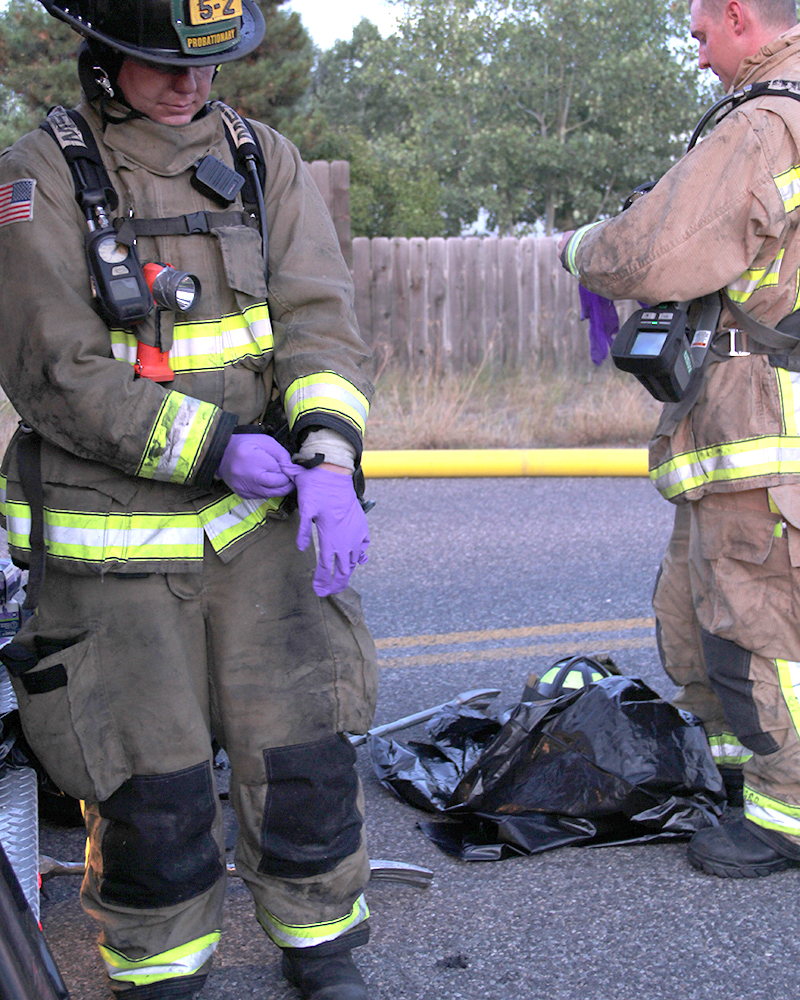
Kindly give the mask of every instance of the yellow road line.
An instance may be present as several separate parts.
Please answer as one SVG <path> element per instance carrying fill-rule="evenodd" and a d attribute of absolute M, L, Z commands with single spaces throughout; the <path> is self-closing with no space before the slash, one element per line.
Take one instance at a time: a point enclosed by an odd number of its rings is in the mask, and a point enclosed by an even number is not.
<path fill-rule="evenodd" d="M 401 668 L 425 666 L 435 666 L 458 663 L 477 662 L 494 662 L 541 656 L 547 656 L 555 659 L 570 655 L 594 653 L 600 651 L 598 642 L 584 642 L 567 644 L 545 643 L 524 647 L 504 647 L 485 650 L 469 650 L 458 652 L 447 652 L 409 656 L 378 657 L 378 664 L 381 669 Z M 616 650 L 655 647 L 655 636 L 613 639 L 602 645 L 602 652 L 611 652 Z"/>
<path fill-rule="evenodd" d="M 478 642 L 542 636 L 553 636 L 564 635 L 576 632 L 595 632 L 618 631 L 643 628 L 654 628 L 656 621 L 652 618 L 626 619 L 580 622 L 518 628 L 434 634 L 377 639 L 376 644 L 377 649 L 397 649 L 418 646 L 428 646 L 470 642 Z"/>

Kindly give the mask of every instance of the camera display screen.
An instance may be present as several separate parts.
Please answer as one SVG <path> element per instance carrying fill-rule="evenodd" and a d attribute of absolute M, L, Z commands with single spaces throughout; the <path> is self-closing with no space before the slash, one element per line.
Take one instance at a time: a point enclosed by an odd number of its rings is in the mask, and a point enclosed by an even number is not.
<path fill-rule="evenodd" d="M 111 293 L 115 301 L 122 302 L 139 297 L 140 293 L 139 287 L 134 277 L 129 277 L 112 280 L 110 284 Z"/>
<path fill-rule="evenodd" d="M 630 350 L 630 354 L 641 356 L 658 356 L 663 348 L 667 337 L 667 332 L 657 332 L 643 331 L 638 333 Z"/>

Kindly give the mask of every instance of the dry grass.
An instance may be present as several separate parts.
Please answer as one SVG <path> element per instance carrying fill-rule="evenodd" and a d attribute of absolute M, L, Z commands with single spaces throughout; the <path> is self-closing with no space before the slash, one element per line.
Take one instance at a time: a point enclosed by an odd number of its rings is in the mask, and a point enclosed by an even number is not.
<path fill-rule="evenodd" d="M 481 372 L 471 375 L 445 375 L 427 379 L 390 369 L 384 370 L 378 379 L 376 396 L 368 424 L 365 447 L 371 450 L 477 448 L 526 448 L 539 447 L 644 446 L 658 419 L 660 407 L 632 376 L 625 376 L 608 366 L 596 372 L 590 380 L 581 382 L 562 374 L 528 372 L 506 375 Z"/>

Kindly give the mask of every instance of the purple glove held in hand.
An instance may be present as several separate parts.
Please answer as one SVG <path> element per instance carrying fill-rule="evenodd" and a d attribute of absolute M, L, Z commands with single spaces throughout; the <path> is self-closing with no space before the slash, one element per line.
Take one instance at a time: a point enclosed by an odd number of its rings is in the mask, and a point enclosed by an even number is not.
<path fill-rule="evenodd" d="M 268 434 L 234 434 L 227 445 L 216 474 L 239 496 L 245 499 L 263 499 L 290 494 L 294 487 L 294 476 L 303 469 L 294 464 L 288 451 Z"/>
<path fill-rule="evenodd" d="M 300 525 L 297 537 L 297 548 L 305 551 L 312 537 L 312 520 L 317 524 L 319 546 L 318 561 L 312 584 L 316 594 L 321 597 L 336 593 L 346 588 L 356 564 L 366 564 L 368 557 L 366 551 L 369 544 L 369 535 L 366 516 L 358 500 L 351 475 L 317 467 L 310 469 L 301 469 L 296 476 Z"/>
<path fill-rule="evenodd" d="M 595 365 L 600 365 L 606 357 L 610 345 L 619 329 L 618 315 L 614 303 L 610 300 L 579 286 L 582 320 L 589 319 L 589 331 L 591 359 Z"/>

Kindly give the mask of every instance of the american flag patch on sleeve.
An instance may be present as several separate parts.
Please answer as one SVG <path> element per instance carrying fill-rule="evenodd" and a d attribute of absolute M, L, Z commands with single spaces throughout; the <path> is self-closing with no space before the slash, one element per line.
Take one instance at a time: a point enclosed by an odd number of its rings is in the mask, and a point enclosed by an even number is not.
<path fill-rule="evenodd" d="M 0 185 L 0 227 L 16 222 L 32 220 L 33 216 L 33 208 L 34 194 L 36 183 L 36 179 L 22 179 Z"/>

